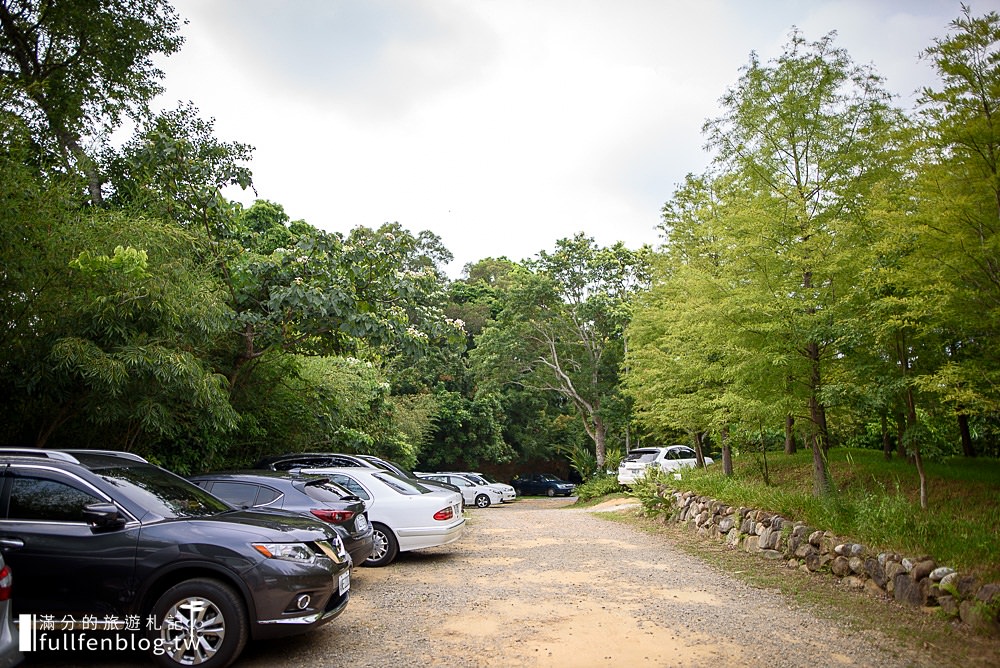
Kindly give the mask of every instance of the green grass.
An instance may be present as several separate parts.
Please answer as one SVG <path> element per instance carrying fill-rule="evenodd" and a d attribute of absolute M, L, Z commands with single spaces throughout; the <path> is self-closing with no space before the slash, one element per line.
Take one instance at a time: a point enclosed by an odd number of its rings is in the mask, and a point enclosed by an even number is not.
<path fill-rule="evenodd" d="M 829 465 L 836 491 L 824 498 L 812 496 L 812 456 L 809 450 L 791 455 L 767 453 L 769 485 L 764 483 L 762 459 L 759 454 L 734 458 L 734 476 L 726 479 L 719 464 L 706 470 L 686 471 L 680 480 L 671 482 L 680 489 L 688 489 L 733 505 L 764 509 L 820 529 L 830 530 L 842 538 L 864 544 L 873 552 L 894 551 L 910 557 L 933 556 L 939 563 L 979 577 L 984 581 L 1000 582 L 1000 460 L 952 458 L 945 461 L 924 463 L 928 479 L 928 510 L 919 507 L 919 482 L 914 465 L 897 458 L 887 462 L 880 451 L 836 448 L 829 450 Z"/>

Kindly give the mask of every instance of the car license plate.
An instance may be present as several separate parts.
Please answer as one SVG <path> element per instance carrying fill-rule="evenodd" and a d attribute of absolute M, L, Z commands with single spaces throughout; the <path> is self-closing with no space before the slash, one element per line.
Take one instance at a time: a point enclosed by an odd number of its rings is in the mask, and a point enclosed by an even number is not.
<path fill-rule="evenodd" d="M 350 575 L 349 570 L 340 574 L 339 579 L 339 595 L 343 595 L 350 590 Z"/>

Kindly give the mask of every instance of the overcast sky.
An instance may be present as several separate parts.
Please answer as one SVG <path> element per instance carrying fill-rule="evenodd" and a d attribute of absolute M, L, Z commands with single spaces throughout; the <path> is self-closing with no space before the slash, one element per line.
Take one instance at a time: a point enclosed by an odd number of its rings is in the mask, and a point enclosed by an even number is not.
<path fill-rule="evenodd" d="M 326 230 L 346 232 L 359 225 L 374 227 L 393 220 L 415 233 L 427 229 L 438 235 L 456 258 L 447 271 L 458 278 L 464 265 L 489 256 L 520 260 L 553 248 L 556 241 L 582 230 L 600 244 L 657 245 L 660 209 L 688 173 L 702 173 L 711 157 L 703 150 L 702 123 L 719 114 L 718 99 L 735 83 L 752 50 L 766 61 L 779 55 L 794 25 L 811 41 L 836 30 L 836 41 L 857 63 L 874 65 L 904 108 L 912 108 L 916 88 L 936 82 L 929 65 L 917 56 L 960 15 L 960 0 L 174 0 L 175 7 L 188 22 L 183 50 L 164 62 L 166 94 L 159 99 L 166 109 L 189 100 L 214 121 L 217 138 L 254 145 L 253 169 L 258 196 L 281 204 L 290 216 Z M 998 8 L 1000 0 L 969 0 L 975 16 Z M 249 205 L 255 197 L 235 191 L 226 194 Z"/>

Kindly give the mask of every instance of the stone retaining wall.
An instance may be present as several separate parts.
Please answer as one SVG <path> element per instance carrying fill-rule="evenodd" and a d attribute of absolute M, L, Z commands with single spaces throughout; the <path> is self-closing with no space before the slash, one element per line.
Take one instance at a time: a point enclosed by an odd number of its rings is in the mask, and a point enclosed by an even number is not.
<path fill-rule="evenodd" d="M 960 574 L 953 569 L 939 564 L 930 556 L 908 557 L 895 553 L 873 553 L 862 545 L 841 540 L 829 531 L 819 530 L 763 510 L 729 506 L 714 499 L 663 487 L 659 495 L 672 507 L 665 520 L 694 525 L 700 535 L 724 541 L 734 549 L 741 549 L 767 559 L 784 561 L 788 567 L 812 573 L 827 573 L 837 577 L 842 585 L 882 598 L 890 598 L 907 605 L 917 607 L 936 606 L 947 616 L 994 635 L 1000 635 L 1000 583 L 981 583 L 973 576 Z"/>

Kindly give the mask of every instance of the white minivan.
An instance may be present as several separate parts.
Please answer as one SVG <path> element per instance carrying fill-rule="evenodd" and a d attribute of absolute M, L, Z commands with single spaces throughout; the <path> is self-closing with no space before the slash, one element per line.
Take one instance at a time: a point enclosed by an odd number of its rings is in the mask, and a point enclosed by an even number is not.
<path fill-rule="evenodd" d="M 630 450 L 620 463 L 618 473 L 618 482 L 623 485 L 631 485 L 645 474 L 646 470 L 649 466 L 656 466 L 665 471 L 673 471 L 686 467 L 693 467 L 697 465 L 696 452 L 691 448 L 684 445 L 673 445 L 664 447 L 646 447 Z M 713 460 L 709 457 L 704 457 L 705 465 L 713 464 Z"/>

